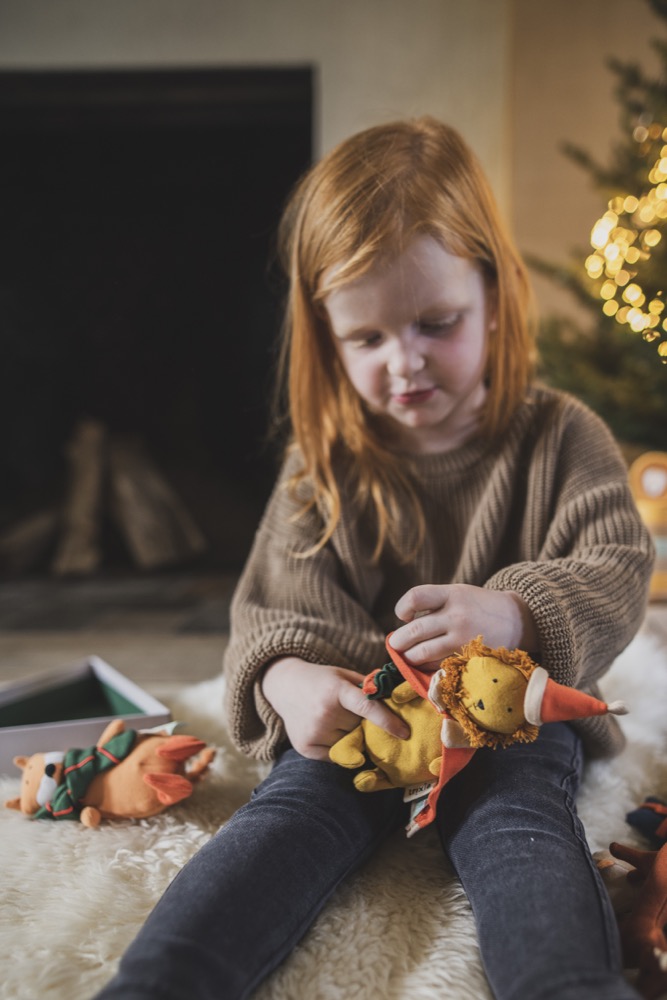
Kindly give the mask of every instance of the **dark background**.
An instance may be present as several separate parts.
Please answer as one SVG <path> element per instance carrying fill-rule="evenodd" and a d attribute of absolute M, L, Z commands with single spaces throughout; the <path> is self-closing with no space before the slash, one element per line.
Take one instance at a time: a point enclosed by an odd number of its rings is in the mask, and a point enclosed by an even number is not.
<path fill-rule="evenodd" d="M 78 73 L 0 73 L 0 392 L 0 528 L 58 498 L 65 487 L 64 450 L 73 428 L 81 417 L 99 418 L 110 431 L 137 434 L 209 539 L 208 566 L 240 567 L 275 473 L 275 454 L 265 443 L 283 287 L 275 256 L 275 231 L 286 196 L 312 157 L 312 71 L 305 69 Z M 125 558 L 111 547 L 105 561 Z"/>

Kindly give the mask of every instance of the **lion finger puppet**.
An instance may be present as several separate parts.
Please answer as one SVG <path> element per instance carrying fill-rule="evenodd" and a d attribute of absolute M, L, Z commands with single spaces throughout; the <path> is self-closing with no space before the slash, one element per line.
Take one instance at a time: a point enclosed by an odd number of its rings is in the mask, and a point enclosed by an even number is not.
<path fill-rule="evenodd" d="M 86 827 L 97 827 L 102 820 L 129 818 L 147 818 L 190 796 L 196 783 L 206 772 L 216 752 L 192 736 L 171 735 L 167 732 L 140 732 L 125 729 L 123 720 L 113 720 L 105 729 L 97 745 L 84 749 L 72 749 L 65 752 L 37 753 L 29 757 L 14 757 L 14 763 L 23 771 L 20 796 L 5 803 L 6 807 L 18 810 L 35 819 L 80 820 Z"/>
<path fill-rule="evenodd" d="M 407 741 L 393 736 L 366 719 L 330 748 L 330 758 L 339 765 L 360 771 L 354 777 L 355 788 L 368 792 L 394 787 L 405 788 L 404 800 L 412 802 L 408 836 L 433 821 L 437 800 L 445 784 L 468 763 L 477 749 L 483 747 L 495 749 L 536 740 L 541 723 L 576 719 L 609 713 L 624 714 L 626 710 L 621 702 L 607 704 L 583 692 L 558 684 L 523 651 L 487 647 L 480 636 L 441 663 L 439 671 L 431 673 L 412 666 L 386 642 L 392 662 L 366 676 L 363 687 L 368 697 L 381 699 L 410 726 L 411 736 Z"/>

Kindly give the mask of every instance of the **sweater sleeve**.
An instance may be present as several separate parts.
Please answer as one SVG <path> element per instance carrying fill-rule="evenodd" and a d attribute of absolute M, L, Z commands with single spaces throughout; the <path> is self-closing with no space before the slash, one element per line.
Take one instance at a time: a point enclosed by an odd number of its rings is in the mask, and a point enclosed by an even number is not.
<path fill-rule="evenodd" d="M 272 759 L 285 737 L 282 722 L 262 693 L 261 678 L 264 669 L 274 658 L 292 654 L 316 665 L 329 664 L 359 670 L 362 674 L 384 662 L 384 635 L 352 594 L 334 546 L 328 544 L 311 556 L 301 557 L 319 539 L 323 525 L 316 508 L 299 515 L 301 503 L 288 492 L 287 481 L 294 465 L 288 461 L 272 494 L 232 601 L 230 642 L 225 653 L 225 714 L 234 743 L 244 752 L 263 760 Z"/>
<path fill-rule="evenodd" d="M 608 429 L 595 415 L 573 399 L 562 408 L 541 439 L 533 466 L 528 502 L 549 512 L 535 558 L 502 568 L 486 584 L 489 588 L 515 591 L 525 600 L 533 615 L 540 638 L 542 664 L 558 682 L 595 691 L 596 682 L 635 634 L 645 613 L 648 585 L 654 557 L 653 543 L 639 515 L 629 489 L 625 463 Z"/>

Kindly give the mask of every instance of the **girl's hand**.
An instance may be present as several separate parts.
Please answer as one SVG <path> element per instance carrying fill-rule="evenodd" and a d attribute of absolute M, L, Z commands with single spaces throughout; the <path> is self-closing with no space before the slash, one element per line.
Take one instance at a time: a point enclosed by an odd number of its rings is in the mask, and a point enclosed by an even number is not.
<path fill-rule="evenodd" d="M 394 611 L 399 619 L 407 623 L 394 632 L 390 641 L 392 647 L 405 655 L 406 660 L 414 666 L 433 665 L 435 669 L 442 659 L 458 651 L 464 644 L 481 634 L 486 645 L 494 647 L 520 648 L 533 653 L 539 653 L 539 641 L 532 613 L 519 595 L 508 591 L 496 591 L 464 584 L 424 585 L 410 589 L 398 602 Z"/>
<path fill-rule="evenodd" d="M 266 698 L 283 721 L 287 735 L 293 747 L 305 757 L 318 760 L 329 760 L 329 748 L 343 736 L 358 725 L 361 717 L 367 718 L 393 735 L 405 739 L 411 734 L 408 726 L 381 701 L 369 700 L 359 687 L 365 676 L 354 671 L 328 665 L 313 664 L 296 657 L 283 657 L 272 662 L 267 669 L 262 680 L 262 689 Z"/>

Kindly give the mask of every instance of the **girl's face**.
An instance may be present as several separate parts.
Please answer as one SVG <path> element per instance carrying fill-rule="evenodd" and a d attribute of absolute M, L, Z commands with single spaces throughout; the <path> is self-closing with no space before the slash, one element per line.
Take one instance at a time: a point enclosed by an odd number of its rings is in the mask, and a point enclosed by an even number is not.
<path fill-rule="evenodd" d="M 424 453 L 446 452 L 460 445 L 475 433 L 487 391 L 484 380 L 487 350 L 487 331 L 495 326 L 491 300 L 480 268 L 475 262 L 450 254 L 433 237 L 419 236 L 396 258 L 330 293 L 323 301 L 337 350 L 352 385 L 372 411 L 389 422 L 399 449 Z"/>

